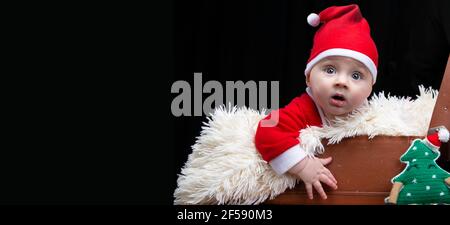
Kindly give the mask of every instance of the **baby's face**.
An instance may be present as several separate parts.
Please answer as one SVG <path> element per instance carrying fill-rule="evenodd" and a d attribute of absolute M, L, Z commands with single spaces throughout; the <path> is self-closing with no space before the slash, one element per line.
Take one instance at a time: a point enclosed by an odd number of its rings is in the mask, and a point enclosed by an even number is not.
<path fill-rule="evenodd" d="M 351 58 L 340 56 L 330 56 L 319 61 L 312 69 L 306 80 L 307 85 L 311 90 L 316 102 L 322 109 L 326 117 L 330 119 L 334 118 L 336 116 L 342 116 L 346 115 L 362 104 L 370 94 L 372 90 L 372 76 L 368 69 L 360 62 Z"/>

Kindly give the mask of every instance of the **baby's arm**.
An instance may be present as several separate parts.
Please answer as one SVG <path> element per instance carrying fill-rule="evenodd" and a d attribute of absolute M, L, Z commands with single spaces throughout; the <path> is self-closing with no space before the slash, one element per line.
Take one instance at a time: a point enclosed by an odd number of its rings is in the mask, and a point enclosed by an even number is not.
<path fill-rule="evenodd" d="M 450 186 L 450 177 L 446 178 L 448 179 L 445 179 L 446 184 Z"/>
<path fill-rule="evenodd" d="M 394 182 L 394 184 L 391 190 L 388 200 L 389 203 L 393 203 L 396 204 L 397 202 L 398 196 L 400 191 L 403 186 L 404 185 L 400 182 Z"/>
<path fill-rule="evenodd" d="M 324 190 L 323 190 L 321 182 L 326 184 L 334 189 L 337 189 L 337 181 L 328 169 L 323 166 L 331 162 L 331 157 L 324 159 L 306 157 L 298 163 L 287 172 L 303 180 L 309 198 L 313 200 L 313 186 L 323 199 L 327 199 L 327 196 Z"/>
<path fill-rule="evenodd" d="M 287 172 L 293 174 L 304 181 L 308 195 L 312 200 L 313 196 L 312 185 L 318 191 L 323 198 L 327 197 L 323 190 L 320 182 L 326 183 L 332 187 L 337 188 L 335 179 L 328 169 L 322 165 L 329 163 L 330 159 L 308 158 L 305 150 L 301 148 L 299 138 L 299 131 L 309 126 L 316 126 L 321 124 L 320 117 L 314 118 L 316 112 L 308 111 L 309 108 L 315 108 L 314 104 L 306 94 L 296 98 L 285 107 L 273 112 L 263 120 L 272 121 L 275 126 L 263 126 L 264 121 L 260 122 L 255 135 L 255 145 L 261 155 L 271 166 L 277 174 L 283 174 Z"/>
<path fill-rule="evenodd" d="M 311 107 L 316 107 L 310 98 L 305 94 L 294 99 L 285 107 L 274 111 L 259 123 L 255 136 L 255 145 L 264 160 L 270 163 L 271 166 L 277 174 L 283 174 L 307 156 L 306 152 L 299 144 L 299 131 L 309 126 L 319 126 L 321 123 L 319 116 L 314 117 L 315 113 L 307 110 Z M 265 124 L 273 124 L 276 126 L 265 126 Z"/>

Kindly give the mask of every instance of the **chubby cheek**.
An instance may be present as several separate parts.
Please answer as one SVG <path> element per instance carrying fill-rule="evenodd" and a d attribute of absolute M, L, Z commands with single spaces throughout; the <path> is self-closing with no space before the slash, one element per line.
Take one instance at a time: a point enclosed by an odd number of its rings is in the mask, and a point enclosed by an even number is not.
<path fill-rule="evenodd" d="M 330 96 L 332 91 L 332 86 L 327 85 L 327 83 L 325 82 L 315 82 L 314 85 L 311 85 L 309 86 L 315 95 L 315 97 L 322 98 L 324 98 Z"/>
<path fill-rule="evenodd" d="M 366 89 L 361 89 L 360 91 L 353 95 L 352 102 L 354 105 L 356 107 L 362 104 L 369 96 L 371 92 L 372 88 L 364 88 Z"/>
<path fill-rule="evenodd" d="M 315 88 L 311 88 L 313 92 L 313 96 L 314 96 L 316 100 L 318 100 L 322 103 L 324 103 L 328 101 L 329 97 L 331 94 L 326 91 L 330 89 L 322 88 L 318 86 L 313 87 Z"/>

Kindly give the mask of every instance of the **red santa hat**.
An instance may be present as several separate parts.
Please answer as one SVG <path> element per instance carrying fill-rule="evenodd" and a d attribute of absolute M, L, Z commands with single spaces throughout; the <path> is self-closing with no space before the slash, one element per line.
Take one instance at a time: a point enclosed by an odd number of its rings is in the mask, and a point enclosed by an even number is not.
<path fill-rule="evenodd" d="M 423 142 L 433 150 L 436 151 L 438 151 L 440 147 L 442 142 L 448 142 L 449 138 L 449 131 L 444 127 L 440 127 L 437 132 L 435 132 L 427 136 L 423 141 Z"/>
<path fill-rule="evenodd" d="M 333 6 L 324 10 L 318 15 L 313 13 L 308 16 L 307 20 L 310 25 L 315 27 L 323 23 L 314 36 L 313 45 L 307 64 L 304 75 L 308 75 L 314 65 L 322 59 L 329 56 L 343 56 L 350 57 L 359 61 L 367 67 L 373 78 L 373 85 L 377 77 L 378 55 L 376 46 L 370 35 L 370 27 L 366 20 L 363 18 L 359 8 L 356 4 L 345 6 Z"/>

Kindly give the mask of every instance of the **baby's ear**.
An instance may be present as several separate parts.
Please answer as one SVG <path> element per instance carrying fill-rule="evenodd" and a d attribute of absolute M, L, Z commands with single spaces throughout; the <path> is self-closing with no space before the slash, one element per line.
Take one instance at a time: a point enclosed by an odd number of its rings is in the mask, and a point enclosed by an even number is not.
<path fill-rule="evenodd" d="M 306 76 L 305 80 L 308 87 L 309 87 L 310 83 L 310 74 L 309 72 Z"/>

